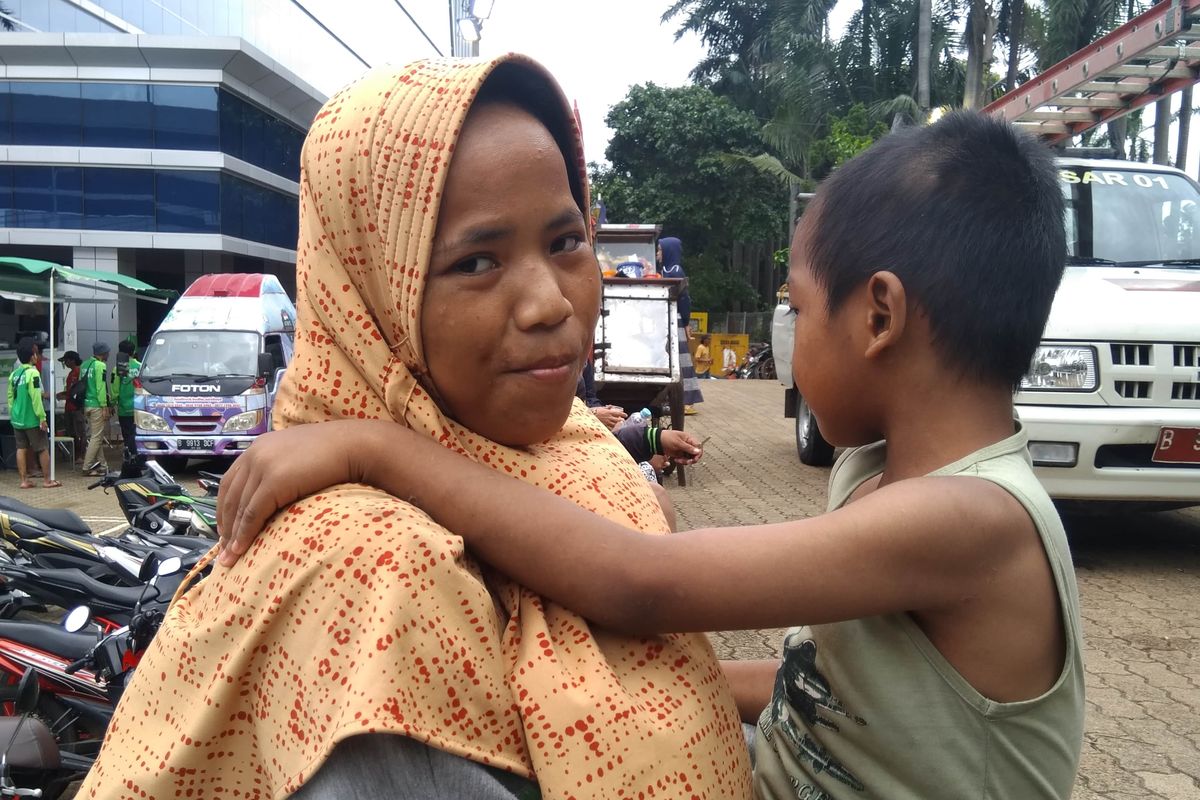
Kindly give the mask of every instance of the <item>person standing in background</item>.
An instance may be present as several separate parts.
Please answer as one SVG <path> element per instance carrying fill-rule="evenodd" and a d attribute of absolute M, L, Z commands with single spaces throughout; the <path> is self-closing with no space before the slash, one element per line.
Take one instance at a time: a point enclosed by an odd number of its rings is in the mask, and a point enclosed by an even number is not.
<path fill-rule="evenodd" d="M 80 366 L 82 362 L 78 352 L 71 350 L 58 359 L 68 371 L 63 392 L 57 393 L 56 398 L 64 401 L 64 413 L 65 433 L 73 439 L 73 453 L 76 467 L 81 466 L 87 438 L 85 434 L 85 424 L 83 410 L 71 400 L 72 388 L 80 379 Z"/>
<path fill-rule="evenodd" d="M 689 415 L 698 413 L 694 406 L 704 401 L 692 362 L 688 346 L 690 328 L 689 324 L 691 311 L 686 275 L 681 265 L 682 255 L 682 245 L 680 239 L 673 237 L 664 237 L 658 241 L 658 259 L 661 264 L 660 275 L 664 278 L 684 279 L 678 302 L 679 354 L 681 376 L 683 384 L 684 413 Z"/>
<path fill-rule="evenodd" d="M 40 463 L 44 477 L 43 488 L 59 488 L 62 483 L 49 479 L 48 425 L 43 399 L 43 391 L 41 377 L 33 362 L 36 347 L 30 339 L 24 337 L 17 345 L 18 363 L 9 377 L 7 399 L 17 452 L 17 463 L 21 489 L 29 489 L 34 487 L 29 470 L 31 453 L 36 463 Z"/>
<path fill-rule="evenodd" d="M 106 364 L 110 351 L 109 345 L 103 342 L 94 342 L 93 347 L 93 356 L 81 365 L 81 380 L 87 381 L 87 391 L 84 403 L 84 414 L 86 419 L 88 432 L 88 442 L 84 462 L 87 470 L 85 474 L 92 476 L 104 476 L 107 472 L 107 464 L 102 451 L 104 432 L 110 413 Z"/>
<path fill-rule="evenodd" d="M 711 338 L 707 335 L 702 335 L 696 349 L 695 362 L 695 368 L 698 379 L 707 379 L 712 377 L 711 372 L 713 360 L 709 346 Z"/>
<path fill-rule="evenodd" d="M 133 400 L 134 392 L 134 382 L 140 371 L 141 364 L 135 356 L 135 344 L 131 341 L 125 340 L 119 343 L 116 363 L 112 374 L 110 388 L 110 400 L 116 407 L 118 421 L 122 435 L 125 461 L 136 458 L 136 450 Z"/>

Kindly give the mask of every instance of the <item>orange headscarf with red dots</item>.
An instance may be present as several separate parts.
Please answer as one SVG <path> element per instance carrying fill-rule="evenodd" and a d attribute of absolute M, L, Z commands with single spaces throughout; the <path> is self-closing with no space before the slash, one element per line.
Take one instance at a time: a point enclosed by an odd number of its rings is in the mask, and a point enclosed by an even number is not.
<path fill-rule="evenodd" d="M 448 752 L 536 780 L 545 798 L 749 798 L 749 762 L 727 684 L 703 635 L 631 638 L 606 631 L 481 567 L 465 553 L 462 540 L 410 505 L 373 489 L 345 486 L 308 498 L 278 515 L 234 569 L 219 570 L 177 599 L 126 694 L 80 797 L 284 798 L 316 771 L 338 741 L 367 732 L 403 734 Z M 418 379 L 424 373 L 420 337 L 421 302 L 442 188 L 455 143 L 477 90 L 500 64 L 517 65 L 554 90 L 571 131 L 578 129 L 551 78 L 530 62 L 511 56 L 487 62 L 436 60 L 370 75 L 331 98 L 312 125 L 304 148 L 298 257 L 299 311 L 296 351 L 276 405 L 277 423 L 292 425 L 349 416 L 395 419 L 465 455 L 570 499 L 586 509 L 648 533 L 665 533 L 665 523 L 647 483 L 621 447 L 578 402 L 560 433 L 547 443 L 516 450 L 487 441 L 444 416 Z M 582 149 L 577 140 L 567 164 L 578 168 L 577 198 L 588 213 Z"/>

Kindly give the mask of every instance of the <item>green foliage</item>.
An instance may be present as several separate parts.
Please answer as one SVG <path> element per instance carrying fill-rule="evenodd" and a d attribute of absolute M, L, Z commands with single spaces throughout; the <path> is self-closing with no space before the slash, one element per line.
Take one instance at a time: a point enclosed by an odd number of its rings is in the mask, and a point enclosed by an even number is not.
<path fill-rule="evenodd" d="M 606 119 L 613 133 L 607 152 L 608 166 L 590 165 L 594 192 L 604 197 L 610 221 L 620 223 L 660 223 L 665 235 L 677 236 L 684 242 L 684 265 L 689 275 L 693 301 L 698 309 L 727 310 L 735 303 L 754 303 L 755 289 L 729 263 L 734 242 L 774 242 L 783 236 L 787 204 L 785 186 L 739 158 L 751 156 L 760 145 L 757 119 L 701 85 L 669 89 L 650 84 L 632 87 L 625 99 L 614 106 Z"/>
<path fill-rule="evenodd" d="M 864 105 L 856 102 L 843 117 L 836 117 L 831 121 L 829 134 L 815 144 L 816 158 L 830 169 L 835 168 L 864 150 L 888 133 L 888 127 L 881 122 L 872 122 Z"/>

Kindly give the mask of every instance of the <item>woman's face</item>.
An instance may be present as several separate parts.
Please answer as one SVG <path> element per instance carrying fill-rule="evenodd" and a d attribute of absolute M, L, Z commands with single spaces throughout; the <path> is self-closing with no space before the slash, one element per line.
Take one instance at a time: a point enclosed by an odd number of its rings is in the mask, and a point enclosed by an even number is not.
<path fill-rule="evenodd" d="M 579 377 L 590 348 L 600 302 L 599 267 L 587 237 L 587 223 L 571 193 L 564 157 L 548 130 L 532 116 L 514 106 L 498 104 L 473 109 L 462 131 L 446 181 L 423 304 L 421 335 L 430 376 L 446 413 L 466 427 L 502 445 L 521 446 L 545 440 L 558 431 L 568 415 Z"/>

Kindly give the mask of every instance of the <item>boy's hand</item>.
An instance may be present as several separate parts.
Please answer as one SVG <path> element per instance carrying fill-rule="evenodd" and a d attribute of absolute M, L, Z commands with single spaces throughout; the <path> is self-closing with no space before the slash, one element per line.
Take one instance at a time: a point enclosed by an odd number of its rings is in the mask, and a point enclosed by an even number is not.
<path fill-rule="evenodd" d="M 355 421 L 332 421 L 293 427 L 259 436 L 249 449 L 237 458 L 221 480 L 217 503 L 217 523 L 219 535 L 220 565 L 230 566 L 245 552 L 271 516 L 299 499 L 332 486 L 363 481 L 365 458 L 372 450 L 366 429 L 374 423 Z"/>
<path fill-rule="evenodd" d="M 662 430 L 660 440 L 664 455 L 673 462 L 685 466 L 693 464 L 699 461 L 703 454 L 701 443 L 693 436 L 686 432 L 672 429 Z"/>

